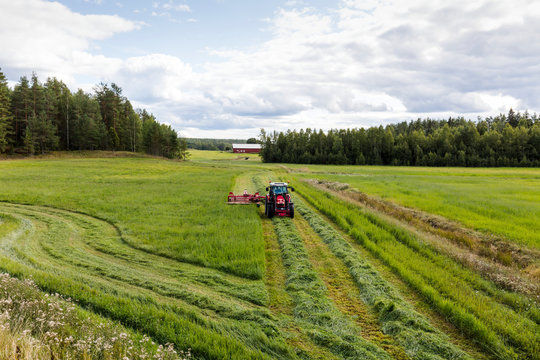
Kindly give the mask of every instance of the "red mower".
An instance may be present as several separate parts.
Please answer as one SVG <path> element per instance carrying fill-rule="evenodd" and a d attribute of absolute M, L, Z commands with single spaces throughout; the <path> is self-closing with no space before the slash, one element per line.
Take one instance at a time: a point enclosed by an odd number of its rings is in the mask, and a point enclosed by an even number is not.
<path fill-rule="evenodd" d="M 254 194 L 248 194 L 246 190 L 242 195 L 235 195 L 231 191 L 228 196 L 228 204 L 255 204 L 260 207 L 260 202 L 264 201 L 265 205 L 265 213 L 268 218 L 272 218 L 273 216 L 294 217 L 294 204 L 288 191 L 289 189 L 294 192 L 294 188 L 289 186 L 284 182 L 272 182 L 265 190 L 270 192 L 265 196 L 261 196 L 258 192 Z"/>

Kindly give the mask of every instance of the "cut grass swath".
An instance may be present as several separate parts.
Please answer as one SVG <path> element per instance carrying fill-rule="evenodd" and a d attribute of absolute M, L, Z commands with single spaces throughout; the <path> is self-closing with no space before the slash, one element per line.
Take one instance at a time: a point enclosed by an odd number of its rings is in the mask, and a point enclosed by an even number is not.
<path fill-rule="evenodd" d="M 310 225 L 329 247 L 332 252 L 344 262 L 359 288 L 362 299 L 377 313 L 383 332 L 392 335 L 412 359 L 470 359 L 470 357 L 451 343 L 447 336 L 436 330 L 429 322 L 402 299 L 399 294 L 370 264 L 363 260 L 359 253 L 334 229 L 324 220 L 312 210 L 300 199 L 296 196 L 295 203 L 298 212 L 306 219 Z"/>
<path fill-rule="evenodd" d="M 278 239 L 286 272 L 286 290 L 290 294 L 294 304 L 293 314 L 298 323 L 304 328 L 310 338 L 316 343 L 327 348 L 336 355 L 344 359 L 390 359 L 389 355 L 380 348 L 360 337 L 360 331 L 354 323 L 338 310 L 328 297 L 327 290 L 323 282 L 311 265 L 304 243 L 290 218 L 279 218 L 275 217 L 273 222 Z M 263 188 L 262 182 L 255 178 L 257 188 Z"/>
<path fill-rule="evenodd" d="M 538 359 L 540 355 L 540 331 L 537 323 L 533 320 L 536 312 L 526 308 L 509 308 L 505 303 L 505 297 L 497 298 L 486 292 L 489 287 L 484 279 L 459 265 L 450 259 L 434 252 L 418 241 L 414 236 L 407 234 L 407 240 L 397 235 L 397 231 L 389 231 L 383 226 L 378 226 L 377 222 L 385 222 L 380 219 L 374 221 L 375 216 L 364 211 L 327 193 L 323 193 L 305 184 L 297 184 L 297 188 L 309 202 L 332 219 L 362 245 L 388 265 L 395 272 L 417 291 L 436 309 L 462 331 L 478 341 L 488 353 L 493 353 L 497 358 L 506 359 L 518 358 Z"/>

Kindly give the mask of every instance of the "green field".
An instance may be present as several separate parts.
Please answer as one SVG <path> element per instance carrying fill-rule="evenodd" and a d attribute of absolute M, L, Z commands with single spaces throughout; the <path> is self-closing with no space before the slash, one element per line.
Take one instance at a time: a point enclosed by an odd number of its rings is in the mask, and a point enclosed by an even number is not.
<path fill-rule="evenodd" d="M 14 160 L 0 161 L 0 269 L 22 279 L 31 277 L 42 291 L 70 296 L 79 307 L 162 344 L 173 343 L 177 349 L 192 349 L 194 358 L 207 359 L 473 359 L 540 359 L 540 300 L 538 262 L 540 206 L 540 169 L 483 169 L 323 166 L 285 166 L 261 163 L 256 156 L 238 157 L 231 153 L 193 151 L 187 163 L 153 158 L 103 158 Z M 265 219 L 262 207 L 226 205 L 228 191 L 263 191 L 267 181 L 279 178 L 295 182 L 296 218 Z M 429 218 L 406 217 L 413 210 L 447 220 L 454 227 L 431 227 Z M 349 184 L 337 188 L 335 182 Z"/>
<path fill-rule="evenodd" d="M 512 169 L 506 168 L 498 169 L 440 168 L 355 166 L 310 166 L 294 166 L 306 172 L 300 178 L 316 178 L 346 183 L 362 192 L 395 202 L 408 207 L 417 208 L 432 214 L 437 214 L 459 222 L 470 228 L 484 232 L 502 236 L 510 240 L 532 247 L 540 249 L 540 188 L 540 169 Z"/>

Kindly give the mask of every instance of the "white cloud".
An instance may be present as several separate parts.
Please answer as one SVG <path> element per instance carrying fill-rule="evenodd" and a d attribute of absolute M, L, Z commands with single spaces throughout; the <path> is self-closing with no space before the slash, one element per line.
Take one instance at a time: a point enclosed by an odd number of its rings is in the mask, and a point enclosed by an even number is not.
<path fill-rule="evenodd" d="M 102 71 L 113 70 L 120 60 L 92 54 L 91 49 L 94 42 L 108 38 L 117 33 L 131 31 L 139 28 L 140 24 L 124 19 L 118 16 L 102 15 L 83 15 L 73 12 L 63 5 L 55 2 L 45 2 L 37 0 L 26 0 L 10 1 L 0 0 L 2 10 L 0 14 L 0 62 L 4 68 L 30 71 L 35 70 L 44 76 L 55 75 L 67 81 L 73 80 L 74 76 L 79 73 L 99 75 Z"/>
<path fill-rule="evenodd" d="M 154 2 L 153 5 L 154 8 L 160 8 L 166 10 L 182 12 L 191 12 L 191 9 L 189 5 L 185 4 L 179 4 L 172 0 L 170 0 L 166 2 Z"/>
<path fill-rule="evenodd" d="M 540 6 L 534 1 L 428 1 L 344 0 L 333 11 L 322 12 L 312 8 L 279 9 L 268 22 L 271 39 L 248 51 L 233 49 L 207 49 L 217 60 L 194 68 L 175 56 L 153 54 L 125 59 L 111 58 L 90 50 L 92 44 L 115 33 L 137 29 L 138 24 L 113 16 L 82 16 L 57 3 L 24 0 L 6 4 L 5 20 L 0 17 L 0 48 L 7 49 L 0 54 L 0 64 L 72 77 L 78 74 L 98 77 L 118 83 L 134 104 L 146 107 L 164 121 L 189 135 L 228 137 L 257 135 L 259 128 L 280 129 L 307 127 L 326 128 L 370 126 L 420 117 L 445 117 L 452 115 L 477 116 L 515 109 L 540 110 L 540 44 L 535 40 L 540 28 Z M 155 13 L 191 10 L 172 7 L 186 4 L 170 1 L 154 3 Z"/>

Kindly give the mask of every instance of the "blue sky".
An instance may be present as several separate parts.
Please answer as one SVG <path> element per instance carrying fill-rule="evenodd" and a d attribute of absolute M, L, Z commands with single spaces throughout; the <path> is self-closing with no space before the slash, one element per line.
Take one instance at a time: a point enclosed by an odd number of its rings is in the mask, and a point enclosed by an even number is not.
<path fill-rule="evenodd" d="M 270 17 L 279 6 L 283 6 L 284 1 L 235 1 L 219 0 L 186 2 L 180 1 L 172 3 L 165 1 L 103 1 L 99 2 L 79 0 L 64 3 L 75 11 L 87 14 L 100 13 L 113 14 L 145 24 L 138 30 L 118 35 L 105 41 L 101 44 L 103 51 L 112 56 L 128 57 L 139 56 L 149 53 L 163 53 L 179 57 L 188 63 L 197 64 L 212 60 L 206 48 L 221 49 L 234 48 L 244 50 L 269 39 L 270 34 L 264 30 L 269 26 L 263 19 Z M 168 5 L 181 7 L 187 10 L 176 10 L 163 7 Z"/>
<path fill-rule="evenodd" d="M 474 119 L 480 116 L 495 115 L 510 109 L 534 112 L 540 111 L 540 44 L 536 38 L 540 30 L 540 2 L 529 0 L 456 0 L 451 2 L 440 0 L 342 0 L 332 1 L 270 0 L 266 1 L 194 0 L 127 1 L 123 0 L 0 0 L 0 66 L 12 85 L 22 76 L 35 71 L 43 81 L 48 76 L 56 76 L 73 89 L 81 88 L 89 92 L 100 81 L 118 83 L 135 106 L 145 108 L 186 136 L 227 138 L 256 136 L 262 127 L 268 130 L 363 127 L 426 117 L 463 116 Z"/>

